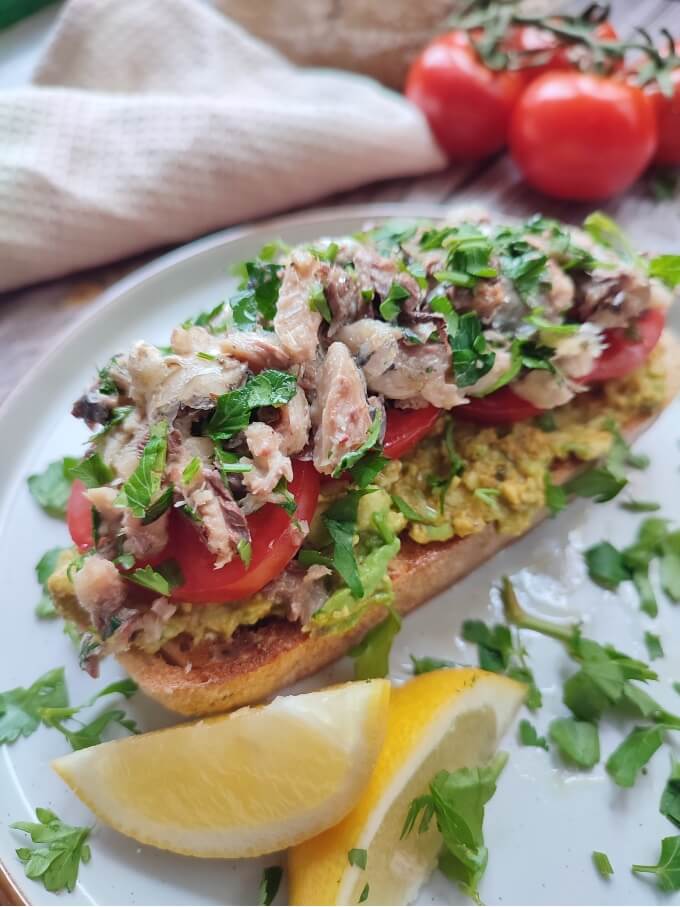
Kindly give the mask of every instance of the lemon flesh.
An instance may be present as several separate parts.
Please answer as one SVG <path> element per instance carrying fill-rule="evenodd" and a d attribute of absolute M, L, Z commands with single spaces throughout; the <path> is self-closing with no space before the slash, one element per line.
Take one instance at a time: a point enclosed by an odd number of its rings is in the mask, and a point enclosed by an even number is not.
<path fill-rule="evenodd" d="M 105 823 L 138 841 L 168 850 L 201 857 L 248 857 L 277 851 L 312 836 L 338 822 L 354 806 L 370 778 L 385 737 L 390 689 L 385 679 L 347 684 L 313 693 L 278 698 L 264 707 L 243 709 L 227 715 L 84 749 L 55 760 L 52 766 L 82 801 Z"/>
<path fill-rule="evenodd" d="M 368 883 L 367 904 L 408 904 L 416 898 L 420 888 L 435 867 L 442 840 L 433 821 L 428 832 L 419 834 L 416 827 L 404 840 L 399 839 L 411 800 L 427 792 L 429 782 L 440 769 L 453 770 L 482 764 L 492 757 L 499 741 L 525 697 L 526 687 L 501 676 L 473 669 L 440 670 L 416 677 L 392 691 L 386 741 L 368 786 L 355 808 L 337 826 L 294 848 L 289 855 L 290 904 L 356 904 Z M 367 850 L 367 870 L 349 865 L 348 852 L 353 848 Z"/>

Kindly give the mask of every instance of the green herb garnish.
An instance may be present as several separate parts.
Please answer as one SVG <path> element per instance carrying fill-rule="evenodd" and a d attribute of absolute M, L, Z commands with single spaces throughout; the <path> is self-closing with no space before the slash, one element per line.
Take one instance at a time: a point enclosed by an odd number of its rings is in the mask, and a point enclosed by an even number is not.
<path fill-rule="evenodd" d="M 64 823 L 52 811 L 42 808 L 36 808 L 38 823 L 24 822 L 13 823 L 10 827 L 27 833 L 36 846 L 18 848 L 16 853 L 24 868 L 27 878 L 34 880 L 41 880 L 46 890 L 52 892 L 57 892 L 65 889 L 71 893 L 75 888 L 80 863 L 88 863 L 91 857 L 91 850 L 86 842 L 91 828 L 71 826 Z"/>

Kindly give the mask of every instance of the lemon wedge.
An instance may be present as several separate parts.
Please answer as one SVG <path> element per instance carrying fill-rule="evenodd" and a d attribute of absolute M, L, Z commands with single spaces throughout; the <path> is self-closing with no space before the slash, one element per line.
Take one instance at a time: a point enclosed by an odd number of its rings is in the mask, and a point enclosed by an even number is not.
<path fill-rule="evenodd" d="M 278 698 L 262 708 L 245 708 L 227 715 L 120 740 L 77 751 L 53 761 L 52 766 L 79 798 L 107 825 L 145 844 L 198 857 L 248 857 L 280 850 L 312 836 L 338 822 L 356 804 L 371 775 L 385 737 L 390 689 L 385 679 L 345 684 L 318 692 Z"/>
<path fill-rule="evenodd" d="M 367 789 L 354 809 L 336 826 L 294 848 L 289 855 L 290 903 L 294 905 L 369 904 L 407 904 L 415 899 L 420 888 L 435 867 L 442 840 L 433 821 L 427 833 L 413 833 L 401 840 L 400 836 L 411 800 L 428 791 L 428 784 L 439 770 L 478 766 L 489 760 L 526 694 L 525 687 L 502 676 L 473 669 L 447 669 L 421 675 L 392 690 L 386 740 Z M 366 869 L 350 864 L 348 854 L 351 849 L 366 850 Z"/>

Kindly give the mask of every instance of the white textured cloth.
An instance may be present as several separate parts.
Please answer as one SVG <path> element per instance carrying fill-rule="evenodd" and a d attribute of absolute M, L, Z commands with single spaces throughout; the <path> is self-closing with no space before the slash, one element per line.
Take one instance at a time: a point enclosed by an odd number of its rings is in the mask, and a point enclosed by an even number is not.
<path fill-rule="evenodd" d="M 445 164 L 419 112 L 404 99 L 364 77 L 341 72 L 299 69 L 199 0 L 69 0 L 29 87 L 0 92 L 0 289 L 7 289 L 113 260 L 152 247 L 186 240 L 217 228 L 298 205 L 379 178 L 428 172 Z"/>

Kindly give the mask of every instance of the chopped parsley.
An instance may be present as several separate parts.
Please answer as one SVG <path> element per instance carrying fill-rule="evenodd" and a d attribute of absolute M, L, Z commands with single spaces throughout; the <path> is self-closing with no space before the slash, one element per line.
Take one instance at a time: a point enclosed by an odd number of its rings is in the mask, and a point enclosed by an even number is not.
<path fill-rule="evenodd" d="M 610 756 L 606 763 L 606 770 L 614 782 L 621 787 L 632 787 L 639 773 L 663 743 L 665 730 L 664 725 L 655 724 L 647 727 L 639 726 L 634 728 Z"/>
<path fill-rule="evenodd" d="M 645 646 L 646 645 L 650 660 L 655 660 L 663 657 L 664 655 L 662 644 L 659 636 L 648 631 L 646 631 L 644 635 Z"/>
<path fill-rule="evenodd" d="M 106 709 L 88 723 L 83 723 L 74 717 L 84 709 L 88 708 L 104 697 L 119 694 L 129 699 L 137 690 L 137 683 L 127 678 L 108 685 L 79 706 L 48 707 L 40 709 L 40 716 L 46 726 L 52 727 L 60 731 L 68 741 L 74 751 L 101 744 L 103 732 L 111 725 L 116 724 L 135 734 L 139 732 L 135 722 L 127 716 L 125 712 L 119 709 Z M 77 726 L 67 724 L 67 722 L 77 721 Z"/>
<path fill-rule="evenodd" d="M 152 507 L 162 497 L 161 484 L 166 466 L 168 422 L 163 420 L 151 426 L 149 439 L 144 448 L 137 466 L 120 491 L 115 500 L 117 506 L 129 508 L 134 516 L 141 519 L 147 518 Z M 163 500 L 164 510 L 171 506 L 171 500 L 167 500 L 167 489 Z M 153 514 L 157 518 L 160 514 Z"/>
<path fill-rule="evenodd" d="M 49 579 L 56 569 L 59 560 L 64 551 L 69 550 L 64 548 L 56 547 L 45 552 L 36 565 L 35 570 L 37 579 L 42 588 L 42 592 L 41 597 L 35 609 L 36 616 L 42 619 L 49 619 L 57 616 L 57 612 L 48 590 L 47 585 Z"/>
<path fill-rule="evenodd" d="M 256 260 L 245 262 L 241 268 L 242 279 L 236 294 L 229 299 L 234 325 L 240 330 L 250 330 L 261 320 L 264 326 L 269 325 L 275 316 L 281 282 L 280 277 L 281 266 L 277 264 L 265 263 Z"/>
<path fill-rule="evenodd" d="M 607 855 L 603 852 L 593 851 L 592 858 L 596 869 L 602 878 L 607 879 L 614 873 L 611 863 Z"/>
<path fill-rule="evenodd" d="M 430 783 L 428 793 L 414 799 L 409 807 L 401 835 L 402 839 L 412 832 L 417 825 L 418 834 L 429 830 L 432 819 L 436 818 L 437 826 L 443 838 L 444 847 L 439 859 L 439 869 L 450 879 L 457 882 L 466 894 L 479 903 L 478 886 L 488 863 L 488 851 L 484 844 L 483 825 L 485 805 L 495 793 L 497 781 L 507 762 L 507 753 L 498 753 L 488 764 L 474 768 L 464 768 L 453 772 L 439 771 Z"/>
<path fill-rule="evenodd" d="M 376 450 L 376 446 L 382 430 L 384 414 L 382 409 L 379 406 L 375 411 L 370 428 L 364 441 L 358 448 L 344 455 L 335 469 L 332 474 L 334 478 L 339 477 L 346 470 L 350 470 L 362 461 L 368 454 L 372 458 L 370 462 L 375 466 L 375 461 L 373 455 L 381 452 Z"/>
<path fill-rule="evenodd" d="M 519 643 L 514 643 L 509 626 L 498 624 L 490 628 L 484 622 L 477 620 L 468 620 L 463 623 L 462 632 L 463 639 L 477 645 L 479 665 L 482 669 L 505 675 L 527 685 L 528 689 L 526 704 L 530 710 L 535 711 L 543 704 L 540 689 L 536 686 L 532 672 L 526 663 L 525 652 Z"/>
<path fill-rule="evenodd" d="M 319 313 L 328 324 L 332 323 L 332 314 L 325 293 L 323 286 L 317 282 L 313 286 L 310 292 L 308 303 L 310 309 Z"/>
<path fill-rule="evenodd" d="M 680 836 L 670 836 L 662 839 L 660 856 L 657 865 L 644 865 L 636 864 L 631 867 L 634 873 L 649 873 L 655 876 L 658 887 L 662 890 L 667 892 L 680 890 Z"/>
<path fill-rule="evenodd" d="M 57 668 L 49 671 L 40 677 L 28 688 L 18 687 L 0 694 L 0 743 L 13 743 L 21 736 L 28 737 L 37 729 L 41 721 L 41 710 L 50 707 L 62 707 L 68 705 L 68 697 L 63 668 Z"/>
<path fill-rule="evenodd" d="M 23 863 L 27 878 L 35 881 L 41 880 L 46 890 L 52 892 L 58 892 L 65 889 L 71 893 L 75 888 L 80 863 L 88 863 L 91 857 L 91 852 L 87 840 L 90 834 L 90 828 L 71 826 L 61 821 L 52 811 L 42 808 L 36 808 L 37 823 L 25 822 L 15 822 L 9 827 L 27 833 L 36 847 L 19 847 L 16 852 L 18 858 Z"/>
<path fill-rule="evenodd" d="M 263 877 L 259 887 L 258 905 L 271 905 L 277 895 L 283 876 L 283 868 L 279 866 L 272 866 L 263 869 Z"/>
<path fill-rule="evenodd" d="M 567 506 L 568 500 L 568 496 L 563 485 L 555 485 L 552 481 L 550 470 L 546 470 L 544 478 L 544 489 L 546 505 L 550 511 L 551 515 L 555 516 Z"/>
<path fill-rule="evenodd" d="M 367 852 L 365 849 L 353 848 L 348 851 L 348 860 L 349 864 L 363 870 L 365 870 L 367 866 Z"/>
<path fill-rule="evenodd" d="M 395 637 L 400 632 L 402 621 L 398 613 L 388 606 L 388 615 L 381 623 L 369 630 L 360 642 L 349 651 L 349 655 L 354 658 L 354 680 L 361 680 L 387 676 L 389 669 L 389 660 L 392 644 Z"/>
<path fill-rule="evenodd" d="M 418 675 L 442 669 L 448 668 L 457 667 L 456 663 L 450 660 L 427 656 L 418 657 L 411 655 L 410 657 L 412 664 L 412 673 L 417 676 Z"/>
<path fill-rule="evenodd" d="M 680 283 L 680 255 L 674 254 L 663 254 L 652 259 L 649 263 L 649 272 L 650 276 L 661 280 L 672 289 L 676 288 Z"/>
<path fill-rule="evenodd" d="M 659 807 L 659 811 L 663 815 L 672 823 L 680 829 L 680 763 L 672 756 L 671 771 L 661 796 Z"/>
<path fill-rule="evenodd" d="M 629 499 L 630 500 L 620 502 L 620 507 L 630 512 L 639 513 L 644 513 L 655 512 L 661 509 L 661 505 L 654 502 Z"/>
<path fill-rule="evenodd" d="M 204 327 L 211 333 L 218 333 L 218 329 L 213 323 L 223 314 L 225 307 L 225 302 L 222 301 L 210 310 L 202 312 L 195 316 L 184 321 L 181 326 L 185 329 L 189 329 L 193 326 Z"/>
<path fill-rule="evenodd" d="M 297 391 L 296 377 L 290 373 L 271 369 L 267 369 L 250 378 L 243 387 L 219 396 L 215 410 L 205 427 L 205 433 L 214 441 L 227 440 L 245 429 L 249 424 L 253 410 L 266 406 L 278 407 L 287 403 L 294 397 Z"/>
<path fill-rule="evenodd" d="M 359 904 L 364 903 L 367 899 L 369 895 L 370 889 L 369 883 L 366 883 L 363 888 L 360 894 L 358 901 Z"/>
<path fill-rule="evenodd" d="M 148 565 L 137 569 L 126 575 L 126 579 L 136 584 L 149 589 L 163 596 L 169 596 L 173 589 L 183 585 L 184 581 L 180 568 L 177 562 L 173 560 L 168 560 L 159 565 L 155 569 Z"/>
<path fill-rule="evenodd" d="M 600 746 L 598 730 L 596 725 L 588 721 L 582 721 L 569 717 L 553 720 L 550 725 L 549 730 L 550 739 L 555 743 L 563 757 L 583 768 L 590 768 L 599 762 L 600 756 Z"/>
<path fill-rule="evenodd" d="M 490 371 L 495 361 L 496 354 L 488 345 L 484 337 L 479 316 L 473 312 L 468 312 L 458 318 L 457 330 L 451 337 L 453 367 L 457 385 L 461 388 L 471 386 Z"/>
<path fill-rule="evenodd" d="M 195 455 L 183 469 L 181 479 L 183 484 L 190 485 L 196 477 L 201 469 L 201 459 Z"/>
<path fill-rule="evenodd" d="M 411 522 L 425 524 L 433 524 L 437 518 L 437 512 L 424 503 L 424 510 L 421 512 L 412 507 L 408 502 L 398 495 L 392 493 L 391 497 L 393 503 L 399 512 Z"/>
<path fill-rule="evenodd" d="M 33 497 L 46 513 L 50 516 L 63 519 L 66 515 L 66 506 L 71 492 L 72 478 L 71 472 L 78 462 L 77 458 L 71 457 L 64 457 L 63 459 L 49 464 L 44 472 L 31 475 L 27 480 L 28 487 Z"/>
<path fill-rule="evenodd" d="M 526 719 L 522 719 L 519 725 L 518 734 L 521 745 L 542 748 L 548 752 L 549 746 L 545 737 L 539 735 L 535 727 Z"/>
<path fill-rule="evenodd" d="M 401 302 L 410 297 L 409 291 L 396 283 L 392 283 L 388 293 L 380 304 L 379 309 L 381 317 L 386 321 L 395 321 L 401 312 Z"/>
<path fill-rule="evenodd" d="M 88 457 L 82 459 L 70 468 L 69 472 L 71 479 L 78 479 L 84 483 L 87 488 L 93 488 L 102 486 L 111 482 L 114 477 L 114 472 L 102 459 L 99 453 L 95 452 Z"/>

